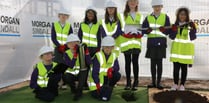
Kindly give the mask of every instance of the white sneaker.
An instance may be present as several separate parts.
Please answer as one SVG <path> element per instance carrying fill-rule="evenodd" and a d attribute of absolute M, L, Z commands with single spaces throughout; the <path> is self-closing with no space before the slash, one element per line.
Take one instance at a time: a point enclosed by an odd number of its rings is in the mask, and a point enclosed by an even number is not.
<path fill-rule="evenodd" d="M 171 88 L 171 91 L 176 91 L 178 89 L 178 85 L 174 84 Z"/>
<path fill-rule="evenodd" d="M 185 91 L 185 89 L 184 85 L 180 85 L 179 90 L 180 91 Z"/>

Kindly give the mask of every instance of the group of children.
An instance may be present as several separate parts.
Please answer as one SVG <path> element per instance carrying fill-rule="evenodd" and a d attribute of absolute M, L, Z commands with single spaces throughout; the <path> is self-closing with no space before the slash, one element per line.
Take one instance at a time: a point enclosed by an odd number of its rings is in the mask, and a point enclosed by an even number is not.
<path fill-rule="evenodd" d="M 87 85 L 93 97 L 100 100 L 107 101 L 110 99 L 114 85 L 120 80 L 121 75 L 119 72 L 119 64 L 118 57 L 120 52 L 124 53 L 125 61 L 126 83 L 125 90 L 137 90 L 139 73 L 139 63 L 138 61 L 141 50 L 141 39 L 145 33 L 147 36 L 147 45 L 146 58 L 150 58 L 152 81 L 152 83 L 147 87 L 152 88 L 164 89 L 161 83 L 161 79 L 163 67 L 163 58 L 166 58 L 167 36 L 172 40 L 170 59 L 173 63 L 174 69 L 173 75 L 174 79 L 174 84 L 171 88 L 171 90 L 185 90 L 184 86 L 187 75 L 187 68 L 188 64 L 193 64 L 194 54 L 194 44 L 193 42 L 196 38 L 196 25 L 190 21 L 189 15 L 190 11 L 185 7 L 180 8 L 177 10 L 175 23 L 171 25 L 169 18 L 166 14 L 160 12 L 163 7 L 163 3 L 162 0 L 152 0 L 153 12 L 144 19 L 142 15 L 138 12 L 139 0 L 127 0 L 124 12 L 123 14 L 117 13 L 117 5 L 112 1 L 107 1 L 105 5 L 105 17 L 100 21 L 97 20 L 97 11 L 91 6 L 86 9 L 84 21 L 81 22 L 78 34 L 74 34 L 70 23 L 66 22 L 70 15 L 65 11 L 59 12 L 58 16 L 60 20 L 57 22 L 53 23 L 51 37 L 55 47 L 54 52 L 52 48 L 45 46 L 40 49 L 39 56 L 42 62 L 37 63 L 32 74 L 31 79 L 30 87 L 33 88 L 37 98 L 47 101 L 52 101 L 58 94 L 58 82 L 62 79 L 64 83 L 69 85 L 74 96 L 73 99 L 78 100 L 82 95 L 82 90 Z M 81 44 L 85 44 L 84 49 L 84 61 L 88 70 L 82 71 L 79 53 L 79 48 Z M 131 76 L 131 62 L 133 65 L 134 80 L 132 85 Z M 179 71 L 182 70 L 181 77 L 181 81 L 179 84 Z M 134 24 L 133 28 L 127 27 Z M 57 68 L 61 70 L 61 72 L 57 72 Z M 53 59 L 53 52 L 55 57 Z"/>

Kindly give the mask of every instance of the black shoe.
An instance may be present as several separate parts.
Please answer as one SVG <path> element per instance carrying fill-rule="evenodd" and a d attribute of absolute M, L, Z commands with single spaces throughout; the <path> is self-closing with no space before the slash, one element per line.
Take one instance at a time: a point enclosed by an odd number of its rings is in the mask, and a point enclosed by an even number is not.
<path fill-rule="evenodd" d="M 83 90 L 89 90 L 89 88 L 90 87 L 87 86 L 83 87 Z"/>
<path fill-rule="evenodd" d="M 76 93 L 73 98 L 73 101 L 78 101 L 82 96 L 82 94 L 78 93 Z"/>
<path fill-rule="evenodd" d="M 89 90 L 89 87 L 87 83 L 85 83 L 83 87 L 83 90 Z"/>
<path fill-rule="evenodd" d="M 146 87 L 150 88 L 156 88 L 156 85 L 155 84 L 151 84 Z"/>
<path fill-rule="evenodd" d="M 128 79 L 127 81 L 126 88 L 125 86 L 124 90 L 130 90 L 131 88 L 131 80 Z"/>
<path fill-rule="evenodd" d="M 131 86 L 127 86 L 123 89 L 126 90 L 130 90 L 131 88 Z"/>
<path fill-rule="evenodd" d="M 134 86 L 134 88 L 133 86 L 131 90 L 134 91 L 138 90 L 137 87 Z"/>
<path fill-rule="evenodd" d="M 134 91 L 136 91 L 138 86 L 138 80 L 134 80 L 133 86 L 132 89 Z"/>
<path fill-rule="evenodd" d="M 165 88 L 159 84 L 158 83 L 157 87 L 160 91 L 161 90 Z"/>

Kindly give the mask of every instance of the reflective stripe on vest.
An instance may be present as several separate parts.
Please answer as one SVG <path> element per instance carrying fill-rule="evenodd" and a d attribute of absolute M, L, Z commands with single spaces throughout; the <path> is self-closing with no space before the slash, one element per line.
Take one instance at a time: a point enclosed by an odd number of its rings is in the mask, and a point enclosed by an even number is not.
<path fill-rule="evenodd" d="M 104 52 L 100 52 L 96 54 L 96 56 L 100 64 L 100 73 L 104 73 L 102 74 L 106 76 L 107 75 L 107 71 L 109 67 L 110 69 L 114 64 L 114 62 L 116 58 L 116 54 L 115 53 L 111 53 L 110 58 L 109 56 L 108 60 L 106 60 Z"/>
<path fill-rule="evenodd" d="M 100 85 L 103 85 L 104 81 L 104 76 L 107 76 L 107 72 L 108 68 L 113 67 L 114 63 L 116 59 L 116 55 L 115 53 L 111 53 L 110 57 L 109 57 L 107 61 L 105 55 L 103 52 L 104 51 L 99 51 L 101 52 L 96 53 L 96 56 L 100 64 L 99 79 Z M 91 69 L 89 76 L 89 83 L 88 83 L 89 85 L 89 89 L 92 90 L 96 90 L 96 84 L 95 84 L 93 79 L 92 76 L 92 71 Z"/>
<path fill-rule="evenodd" d="M 166 17 L 166 15 L 161 13 L 157 19 L 155 17 L 151 15 L 148 16 L 147 19 L 150 27 L 153 28 L 158 28 L 165 25 Z M 158 30 L 160 29 L 156 29 L 152 30 L 152 31 L 148 36 L 148 38 L 154 38 L 161 37 L 165 37 L 165 33 L 164 35 L 163 33 Z"/>
<path fill-rule="evenodd" d="M 53 64 L 52 69 L 48 71 L 47 70 L 43 63 L 41 62 L 40 61 L 37 65 L 38 72 L 38 76 L 37 83 L 40 87 L 47 87 L 48 83 L 48 78 L 49 80 L 48 75 L 48 73 L 52 71 L 51 70 L 57 65 L 58 64 L 53 62 Z"/>
<path fill-rule="evenodd" d="M 120 47 L 123 48 L 127 48 L 131 45 L 136 45 L 141 46 L 141 42 L 136 40 L 131 40 L 120 44 Z"/>
<path fill-rule="evenodd" d="M 91 86 L 95 86 L 96 88 L 96 84 L 93 82 L 89 82 L 87 83 Z M 101 87 L 103 84 L 100 84 Z"/>
<path fill-rule="evenodd" d="M 106 34 L 109 36 L 111 36 L 115 33 L 116 33 L 118 27 L 117 22 L 116 22 L 111 25 L 109 24 L 111 23 L 106 24 L 104 18 L 102 21 L 102 25 Z"/>
<path fill-rule="evenodd" d="M 189 31 L 187 27 L 184 27 L 182 31 L 182 34 L 180 34 L 180 29 L 178 29 L 178 32 L 175 39 L 174 39 L 172 43 L 171 50 L 170 60 L 173 62 L 177 62 L 185 64 L 193 64 L 194 58 L 194 42 L 190 40 L 190 38 Z"/>
<path fill-rule="evenodd" d="M 69 36 L 70 27 L 70 23 L 66 23 L 64 27 L 63 28 L 59 22 L 55 22 L 54 25 L 56 34 L 56 38 L 59 43 L 61 44 L 65 44 L 67 39 L 68 34 Z"/>
<path fill-rule="evenodd" d="M 123 32 L 124 31 L 125 25 L 125 21 L 123 13 L 122 13 L 118 14 L 118 16 L 121 24 L 121 28 Z"/>
<path fill-rule="evenodd" d="M 97 44 L 98 38 L 97 40 L 97 35 L 99 28 L 99 23 L 95 24 L 93 24 L 90 28 L 88 24 L 83 23 L 82 22 L 81 27 L 83 33 L 82 42 L 87 44 L 88 47 L 97 47 L 97 45 L 98 43 Z"/>
<path fill-rule="evenodd" d="M 75 65 L 73 68 L 69 68 L 64 72 L 66 73 L 70 73 L 74 75 L 80 74 L 79 73 L 80 66 L 79 61 L 79 57 L 77 57 Z M 66 51 L 67 54 L 70 59 L 73 59 L 73 54 L 70 49 Z"/>
<path fill-rule="evenodd" d="M 141 38 L 129 38 L 121 37 L 120 42 L 121 40 L 120 47 L 120 48 L 122 52 L 126 51 L 130 49 L 141 49 Z M 125 18 L 123 14 L 123 17 L 126 19 L 122 20 L 126 23 L 124 24 L 139 24 L 139 25 L 143 23 L 143 16 L 139 13 L 137 12 L 134 20 L 133 18 L 132 18 L 130 14 L 127 14 L 129 15 Z"/>

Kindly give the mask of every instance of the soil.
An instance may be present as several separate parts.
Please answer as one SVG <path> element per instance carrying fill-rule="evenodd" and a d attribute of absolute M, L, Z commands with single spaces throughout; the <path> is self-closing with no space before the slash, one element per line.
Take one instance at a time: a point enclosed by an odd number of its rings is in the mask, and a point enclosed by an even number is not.
<path fill-rule="evenodd" d="M 190 91 L 170 91 L 166 90 L 166 91 L 159 92 L 153 95 L 153 99 L 157 102 L 160 103 L 209 103 L 209 101 L 206 96 L 203 96 L 197 93 Z"/>

